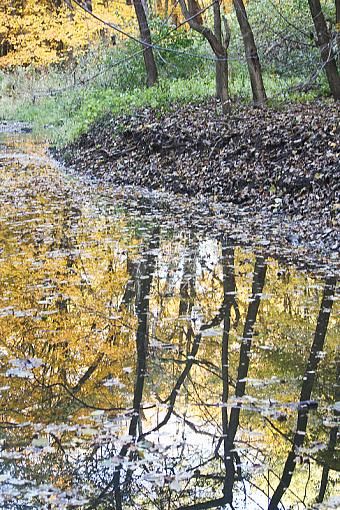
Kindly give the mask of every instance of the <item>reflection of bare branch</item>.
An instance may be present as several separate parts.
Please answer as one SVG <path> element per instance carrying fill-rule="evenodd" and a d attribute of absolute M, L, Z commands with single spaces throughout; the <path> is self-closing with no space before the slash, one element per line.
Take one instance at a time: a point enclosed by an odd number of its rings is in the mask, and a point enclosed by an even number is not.
<path fill-rule="evenodd" d="M 82 406 L 86 408 L 95 410 L 112 411 L 132 411 L 133 409 L 134 408 L 118 407 L 104 407 L 96 405 L 92 405 L 84 401 L 78 397 L 74 394 L 72 389 L 71 389 L 63 383 L 62 383 L 56 382 L 58 383 L 54 383 L 46 385 L 40 385 L 46 389 L 51 389 L 55 387 L 60 387 L 64 389 L 66 393 Z M 51 398 L 50 396 L 46 401 L 50 400 Z"/>
<path fill-rule="evenodd" d="M 66 460 L 67 460 L 67 453 L 64 448 L 61 441 L 54 433 L 50 432 L 49 433 L 49 434 L 54 440 L 60 450 L 61 450 L 64 455 Z"/>
<path fill-rule="evenodd" d="M 294 445 L 294 437 L 292 438 L 287 434 L 285 433 L 278 427 L 266 416 L 261 416 L 264 420 L 270 427 L 272 429 L 288 442 L 292 445 Z M 312 453 L 305 452 L 303 456 L 307 457 L 312 460 L 319 465 L 325 467 L 329 467 L 329 464 L 321 460 L 317 456 L 310 454 Z M 290 433 L 293 434 L 292 430 Z"/>
<path fill-rule="evenodd" d="M 208 360 L 202 359 L 195 359 L 194 364 L 202 368 L 216 377 L 222 380 L 222 376 L 219 372 L 219 367 L 215 364 Z M 158 361 L 163 362 L 170 362 L 181 365 L 186 363 L 185 359 L 170 358 L 166 358 L 160 357 L 162 358 L 158 358 Z M 235 387 L 236 385 L 234 381 L 229 377 L 228 381 L 230 386 Z"/>
<path fill-rule="evenodd" d="M 200 430 L 195 424 L 186 418 L 187 417 L 182 416 L 174 410 L 173 411 L 173 415 L 177 417 L 178 419 L 183 420 L 184 423 L 192 430 L 196 433 L 199 434 L 207 436 L 212 438 L 216 437 L 214 436 L 216 435 L 209 432 L 204 430 Z"/>
<path fill-rule="evenodd" d="M 98 367 L 102 360 L 105 354 L 101 353 L 97 356 L 97 357 L 96 361 L 86 370 L 85 374 L 81 377 L 76 385 L 72 388 L 72 393 L 76 393 L 80 391 L 82 387 L 86 382 L 92 375 Z"/>
<path fill-rule="evenodd" d="M 219 426 L 219 425 L 216 419 L 212 413 L 210 413 L 209 408 L 210 407 L 206 405 L 206 403 L 201 397 L 197 388 L 198 384 L 194 382 L 189 373 L 188 378 L 188 382 L 189 380 L 198 400 L 196 403 L 197 406 L 201 406 L 201 413 L 203 413 L 205 417 L 206 421 L 206 423 L 210 425 L 215 424 L 215 425 L 218 430 Z"/>
<path fill-rule="evenodd" d="M 183 384 L 184 383 L 194 364 L 194 359 L 198 352 L 202 337 L 202 333 L 206 330 L 210 329 L 218 325 L 221 321 L 223 317 L 225 310 L 225 303 L 223 303 L 217 315 L 208 323 L 201 326 L 198 334 L 194 336 L 192 348 L 187 358 L 186 362 L 185 367 L 182 372 L 178 378 L 172 391 L 166 401 L 169 402 L 167 412 L 165 416 L 161 422 L 155 427 L 149 431 L 141 435 L 140 439 L 158 430 L 165 425 L 169 420 L 172 414 L 172 411 L 175 405 L 177 397 Z M 193 334 L 191 327 L 190 330 Z"/>
<path fill-rule="evenodd" d="M 228 305 L 227 306 L 223 324 L 223 329 L 221 361 L 221 375 L 223 383 L 222 394 L 222 401 L 225 405 L 228 401 L 229 395 L 229 339 L 231 324 L 231 308 L 234 307 L 236 315 L 236 323 L 238 324 L 240 317 L 238 305 L 235 298 L 236 290 L 236 284 L 234 268 L 234 248 L 228 248 L 224 239 L 222 243 L 223 275 L 223 287 Z M 227 406 L 221 408 L 222 418 L 222 432 L 224 437 L 226 437 L 228 430 L 228 415 Z M 225 450 L 224 454 L 224 458 L 226 458 L 227 453 Z M 224 441 L 224 446 L 226 449 L 226 441 Z M 216 449 L 218 452 L 219 444 Z"/>

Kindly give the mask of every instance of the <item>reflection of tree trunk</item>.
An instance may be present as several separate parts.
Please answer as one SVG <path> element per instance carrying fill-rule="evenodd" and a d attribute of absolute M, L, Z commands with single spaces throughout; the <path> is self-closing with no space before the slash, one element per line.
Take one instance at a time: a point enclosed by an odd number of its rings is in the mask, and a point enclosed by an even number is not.
<path fill-rule="evenodd" d="M 255 263 L 252 290 L 252 298 L 249 304 L 243 332 L 240 354 L 236 387 L 235 392 L 235 396 L 240 398 L 244 396 L 246 383 L 245 379 L 248 373 L 250 360 L 249 354 L 250 352 L 254 328 L 261 299 L 261 294 L 265 283 L 266 269 L 265 259 L 262 257 L 257 257 Z M 233 454 L 235 436 L 239 425 L 239 419 L 241 407 L 240 402 L 236 406 L 231 409 L 228 431 L 225 443 L 227 475 L 225 487 L 226 501 L 231 505 L 233 498 L 233 487 L 235 479 L 234 452 Z"/>
<path fill-rule="evenodd" d="M 190 315 L 192 309 L 194 296 L 195 278 L 195 270 L 196 256 L 195 249 L 190 251 L 190 255 L 186 258 L 183 269 L 183 275 L 182 280 L 180 286 L 180 292 L 179 315 L 181 317 Z"/>
<path fill-rule="evenodd" d="M 148 324 L 149 310 L 149 296 L 151 288 L 154 270 L 155 270 L 156 256 L 155 251 L 159 245 L 159 235 L 156 231 L 149 247 L 145 269 L 145 273 L 140 280 L 140 294 L 139 299 L 136 305 L 136 309 L 138 320 L 138 324 L 136 337 L 137 359 L 137 371 L 135 384 L 133 405 L 134 411 L 129 430 L 129 434 L 136 438 L 137 432 L 137 426 L 140 415 L 140 410 L 146 373 L 146 362 L 149 340 Z"/>
<path fill-rule="evenodd" d="M 136 281 L 138 270 L 138 266 L 139 268 L 138 262 L 132 261 L 128 259 L 127 262 L 127 271 L 129 276 L 129 280 L 127 282 L 121 304 L 126 306 L 129 308 L 135 296 L 136 290 Z"/>
<path fill-rule="evenodd" d="M 156 229 L 151 240 L 146 257 L 146 262 L 140 275 L 140 286 L 136 301 L 136 312 L 138 319 L 136 338 L 137 361 L 136 376 L 134 391 L 133 408 L 133 414 L 130 422 L 129 431 L 129 435 L 136 439 L 138 426 L 141 422 L 141 406 L 147 367 L 147 357 L 149 346 L 149 298 L 155 266 L 157 256 L 155 252 L 159 245 L 159 238 L 158 229 Z M 115 484 L 115 501 L 117 510 L 122 509 L 122 501 L 120 485 L 120 468 L 119 470 Z M 127 453 L 127 448 L 124 446 L 119 455 L 124 457 Z M 127 474 L 127 480 L 131 478 L 132 472 L 129 470 Z"/>
<path fill-rule="evenodd" d="M 235 477 L 234 457 L 236 454 L 232 452 L 234 445 L 234 440 L 238 426 L 239 408 L 233 408 L 231 412 L 230 422 L 228 427 L 227 407 L 222 407 L 222 425 L 224 445 L 224 463 L 226 471 L 223 487 L 223 497 L 197 504 L 179 507 L 179 510 L 203 510 L 211 508 L 215 508 L 226 505 L 227 503 L 232 504 L 232 493 Z M 234 250 L 230 248 L 223 242 L 222 248 L 223 268 L 224 308 L 224 322 L 222 352 L 222 377 L 223 383 L 222 402 L 226 405 L 228 398 L 228 351 L 229 335 L 231 324 L 231 309 L 234 305 L 236 314 L 238 320 L 238 309 L 236 304 L 234 295 L 236 290 L 236 286 L 234 270 Z M 258 257 L 255 264 L 252 291 L 252 300 L 249 305 L 243 335 L 244 339 L 247 339 L 247 351 L 241 348 L 239 370 L 243 370 L 243 364 L 249 353 L 251 345 L 251 340 L 259 306 L 262 292 L 265 280 L 266 270 L 265 262 L 263 257 Z M 240 387 L 237 392 L 239 397 L 243 396 L 244 392 L 244 387 Z M 220 441 L 216 449 L 217 452 L 222 441 Z M 246 369 L 248 372 L 249 362 L 248 358 L 248 366 Z"/>
<path fill-rule="evenodd" d="M 319 503 L 323 502 L 328 482 L 329 472 L 330 470 L 329 465 L 324 465 L 322 472 L 322 476 L 320 486 L 319 493 L 317 498 L 317 502 Z M 334 457 L 335 448 L 337 443 L 338 427 L 336 426 L 331 428 L 330 432 L 328 445 L 326 453 L 328 458 Z"/>
<path fill-rule="evenodd" d="M 222 420 L 222 428 L 224 453 L 223 457 L 225 469 L 225 478 L 223 487 L 224 503 L 228 502 L 228 494 L 230 474 L 234 472 L 233 461 L 228 440 L 228 410 L 226 405 L 229 397 L 229 359 L 228 355 L 229 349 L 229 336 L 231 325 L 231 308 L 235 301 L 236 284 L 234 270 L 234 250 L 222 245 L 223 271 L 223 279 L 224 293 L 228 303 L 224 319 L 222 345 L 222 358 L 221 356 L 222 368 L 221 366 L 223 388 L 222 393 L 222 402 L 224 405 L 221 410 Z M 220 446 L 218 444 L 217 451 Z"/>
<path fill-rule="evenodd" d="M 261 299 L 261 294 L 265 283 L 266 269 L 265 261 L 263 257 L 257 257 L 255 264 L 252 288 L 252 297 L 248 307 L 247 315 L 243 332 L 240 354 L 235 396 L 240 397 L 244 397 L 246 383 L 245 379 L 248 373 L 250 360 L 249 354 L 250 352 L 254 328 Z M 229 431 L 229 438 L 233 443 L 238 423 L 241 405 L 232 408 L 231 413 Z"/>
<path fill-rule="evenodd" d="M 178 378 L 168 398 L 163 402 L 168 404 L 168 409 L 164 418 L 158 425 L 148 432 L 140 436 L 141 438 L 160 429 L 168 423 L 172 415 L 175 404 L 181 388 L 186 380 L 194 364 L 201 342 L 203 332 L 219 325 L 224 318 L 230 297 L 225 295 L 219 311 L 215 317 L 208 323 L 202 325 L 198 333 L 194 337 L 192 348 L 187 357 L 184 369 Z M 191 327 L 188 334 L 193 335 Z"/>
<path fill-rule="evenodd" d="M 296 430 L 293 441 L 293 445 L 286 462 L 280 482 L 272 497 L 268 510 L 276 510 L 285 492 L 290 485 L 291 481 L 296 465 L 297 449 L 303 445 L 308 421 L 308 415 L 309 407 L 308 402 L 310 399 L 316 376 L 316 370 L 320 360 L 319 353 L 323 348 L 332 307 L 333 305 L 333 298 L 335 291 L 336 281 L 335 277 L 331 277 L 326 280 L 313 343 L 311 349 L 309 358 L 303 381 L 300 397 L 300 405 L 298 415 Z"/>
<path fill-rule="evenodd" d="M 327 449 L 325 453 L 326 461 L 334 456 L 335 449 L 337 441 L 337 437 L 339 429 L 338 425 L 332 427 L 330 431 L 329 440 Z M 318 504 L 319 503 L 323 502 L 325 494 L 327 487 L 330 468 L 329 469 L 329 465 L 324 465 L 322 475 L 319 492 L 317 499 Z M 335 389 L 335 402 L 340 402 L 340 348 L 338 348 L 337 363 L 337 369 Z M 336 417 L 340 417 L 340 412 L 335 409 L 334 414 Z"/>
<path fill-rule="evenodd" d="M 148 330 L 149 298 L 157 256 L 156 251 L 159 245 L 159 229 L 155 229 L 147 251 L 145 254 L 146 261 L 143 272 L 140 276 L 140 290 L 138 298 L 136 300 L 136 311 L 138 322 L 136 337 L 137 362 L 133 404 L 133 412 L 129 428 L 129 435 L 136 439 L 137 434 L 137 429 L 140 418 L 141 408 L 147 365 L 148 341 L 149 334 Z M 113 478 L 107 485 L 96 499 L 90 504 L 90 509 L 94 509 L 110 490 L 114 489 L 115 506 L 116 510 L 122 510 L 122 497 L 120 485 L 120 477 L 122 466 L 120 463 L 116 469 Z M 124 458 L 128 453 L 130 445 L 126 444 L 120 449 L 119 457 Z"/>
<path fill-rule="evenodd" d="M 153 233 L 153 238 L 150 243 L 146 258 L 145 269 L 141 275 L 140 280 L 140 290 L 136 305 L 136 311 L 138 319 L 136 338 L 137 361 L 136 376 L 134 391 L 133 408 L 133 413 L 129 428 L 129 435 L 136 439 L 138 424 L 140 420 L 141 406 L 147 367 L 147 357 L 149 341 L 149 322 L 148 318 L 149 314 L 149 296 L 151 288 L 156 259 L 155 251 L 159 245 L 159 237 L 158 230 Z M 115 486 L 115 494 L 116 510 L 122 509 L 122 502 L 120 486 L 120 467 L 116 475 Z M 127 448 L 125 445 L 120 452 L 121 457 L 125 456 L 127 452 Z"/>
<path fill-rule="evenodd" d="M 222 242 L 223 285 L 224 299 L 226 306 L 223 324 L 222 349 L 221 359 L 222 393 L 222 403 L 226 405 L 229 395 L 229 361 L 228 357 L 229 347 L 229 335 L 231 327 L 231 310 L 233 306 L 236 314 L 236 323 L 239 319 L 239 309 L 235 299 L 236 287 L 234 268 L 234 249 L 227 246 L 225 238 Z M 228 417 L 227 406 L 222 407 L 222 425 L 224 449 L 224 458 L 226 458 L 226 438 L 228 430 Z M 222 443 L 222 439 L 221 438 L 216 448 L 217 453 Z"/>
<path fill-rule="evenodd" d="M 196 265 L 197 246 L 197 242 L 194 241 L 187 256 L 186 256 L 183 268 L 183 274 L 180 286 L 179 318 L 184 317 L 187 319 L 191 314 L 194 302 L 195 296 Z M 191 329 L 187 330 L 182 326 L 179 335 L 179 348 L 182 348 L 184 335 L 186 335 L 188 346 L 191 342 Z"/>
<path fill-rule="evenodd" d="M 229 393 L 229 361 L 228 357 L 229 345 L 229 336 L 231 325 L 231 310 L 235 300 L 236 284 L 234 270 L 234 248 L 229 248 L 223 243 L 222 249 L 223 271 L 223 282 L 224 294 L 227 304 L 224 318 L 223 327 L 221 366 L 222 384 L 223 384 L 222 395 L 222 403 L 227 404 Z M 222 407 L 222 430 L 223 436 L 226 436 L 228 429 L 228 417 L 227 406 Z"/>

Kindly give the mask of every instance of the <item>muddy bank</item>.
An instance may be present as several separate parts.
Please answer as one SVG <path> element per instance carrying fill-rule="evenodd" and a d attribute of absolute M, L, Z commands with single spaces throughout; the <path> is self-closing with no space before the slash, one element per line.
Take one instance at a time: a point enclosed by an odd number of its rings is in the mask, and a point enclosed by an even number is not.
<path fill-rule="evenodd" d="M 79 172 L 120 185 L 131 185 L 163 190 L 194 197 L 201 196 L 211 197 L 216 201 L 231 204 L 249 213 L 249 221 L 255 213 L 266 218 L 279 215 L 299 225 L 298 231 L 290 234 L 288 230 L 285 234 L 294 245 L 304 239 L 315 250 L 338 251 L 337 220 L 339 204 L 340 151 L 339 106 L 333 102 L 319 101 L 302 105 L 287 105 L 279 111 L 268 108 L 261 110 L 246 106 L 237 106 L 230 117 L 218 115 L 214 101 L 201 105 L 189 105 L 175 108 L 163 115 L 151 109 L 140 110 L 131 116 L 107 117 L 57 155 Z"/>

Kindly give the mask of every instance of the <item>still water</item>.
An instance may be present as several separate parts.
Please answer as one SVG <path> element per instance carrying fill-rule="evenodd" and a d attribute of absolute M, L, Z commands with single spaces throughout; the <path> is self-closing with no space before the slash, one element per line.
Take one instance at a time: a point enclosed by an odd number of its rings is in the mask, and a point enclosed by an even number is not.
<path fill-rule="evenodd" d="M 340 407 L 340 355 L 337 345 L 337 316 L 339 308 L 334 271 L 325 269 L 313 273 L 269 257 L 267 248 L 235 241 L 233 233 L 241 231 L 236 219 L 230 228 L 216 228 L 216 220 L 199 211 L 195 216 L 181 204 L 139 191 L 110 189 L 71 174 L 58 166 L 29 135 L 2 133 L 0 137 L 0 504 L 1 510 L 79 509 L 154 510 L 339 508 L 339 452 L 337 441 Z"/>

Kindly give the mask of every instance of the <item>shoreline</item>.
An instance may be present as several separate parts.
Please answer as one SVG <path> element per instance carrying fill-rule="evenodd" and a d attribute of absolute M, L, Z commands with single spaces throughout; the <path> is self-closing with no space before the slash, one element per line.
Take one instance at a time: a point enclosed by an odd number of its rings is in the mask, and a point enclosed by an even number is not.
<path fill-rule="evenodd" d="M 238 106 L 229 117 L 218 116 L 212 110 L 216 102 L 210 101 L 200 105 L 186 105 L 161 115 L 156 110 L 146 109 L 124 116 L 107 116 L 95 124 L 73 143 L 52 153 L 76 173 L 95 178 L 101 182 L 113 185 L 169 192 L 174 194 L 174 200 L 184 198 L 210 200 L 213 208 L 215 204 L 227 205 L 248 216 L 249 225 L 262 221 L 277 224 L 280 217 L 285 225 L 278 234 L 294 249 L 304 245 L 316 255 L 334 257 L 339 249 L 340 149 L 339 104 L 322 100 L 304 104 L 289 104 L 280 111 L 268 108 L 260 110 L 249 106 Z"/>

